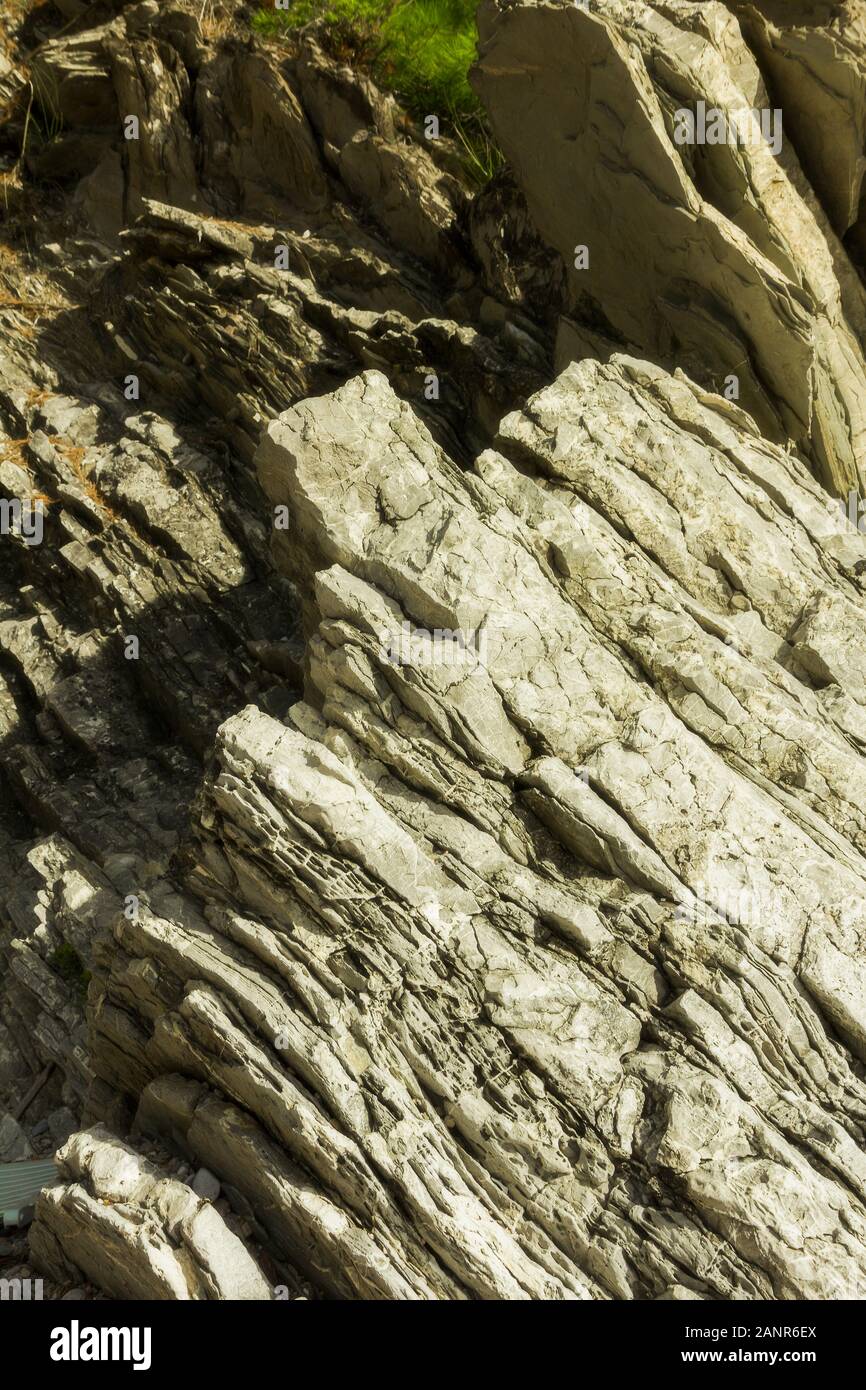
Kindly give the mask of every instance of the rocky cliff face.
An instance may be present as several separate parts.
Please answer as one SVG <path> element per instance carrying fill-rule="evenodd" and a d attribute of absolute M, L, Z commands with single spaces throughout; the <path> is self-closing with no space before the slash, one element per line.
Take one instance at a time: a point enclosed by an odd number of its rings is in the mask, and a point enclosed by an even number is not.
<path fill-rule="evenodd" d="M 6 222 L 0 253 L 0 507 L 0 1062 L 1 1158 L 58 1151 L 58 1184 L 42 1194 L 26 1251 L 59 1292 L 82 1283 L 113 1298 L 832 1299 L 866 1296 L 866 696 L 866 540 L 856 525 L 866 469 L 861 199 L 865 5 L 483 4 L 475 79 L 508 165 L 488 186 L 472 188 L 448 139 L 426 142 L 367 78 L 335 60 L 315 29 L 284 46 L 263 43 L 194 4 L 68 5 L 6 32 Z M 783 144 L 682 144 L 677 122 L 703 108 L 782 111 Z"/>

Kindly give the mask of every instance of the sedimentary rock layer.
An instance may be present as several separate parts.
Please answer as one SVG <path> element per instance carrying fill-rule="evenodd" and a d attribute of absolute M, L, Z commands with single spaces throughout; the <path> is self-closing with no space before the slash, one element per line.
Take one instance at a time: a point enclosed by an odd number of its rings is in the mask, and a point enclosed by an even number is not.
<path fill-rule="evenodd" d="M 480 55 L 474 78 L 539 229 L 570 266 L 569 289 L 574 304 L 586 295 L 620 340 L 679 365 L 697 364 L 721 392 L 729 375 L 737 376 L 742 401 L 771 438 L 795 440 L 810 452 L 825 482 L 837 491 L 863 483 L 864 427 L 863 289 L 800 168 L 790 136 L 784 138 L 784 108 L 778 108 L 778 151 L 745 119 L 748 112 L 774 109 L 761 74 L 728 7 L 719 3 L 647 5 L 640 0 L 608 0 L 594 10 L 551 3 L 504 5 L 488 0 L 479 11 Z M 727 131 L 742 112 L 742 138 L 680 143 L 677 111 L 696 112 L 699 105 L 724 113 Z"/>
<path fill-rule="evenodd" d="M 508 163 L 484 189 L 473 187 L 451 141 L 426 142 L 393 100 L 335 58 L 320 28 L 279 46 L 206 25 L 199 3 L 111 5 L 88 15 L 70 0 L 63 24 L 0 62 L 4 148 L 15 148 L 0 296 L 0 938 L 0 1133 L 13 1154 L 59 1152 L 60 1178 L 40 1199 L 28 1255 L 58 1290 L 81 1285 L 119 1299 L 830 1299 L 866 1297 L 866 697 L 866 539 L 856 525 L 864 471 L 864 292 L 860 269 L 862 7 L 693 4 L 483 5 L 476 81 Z M 678 111 L 781 108 L 783 145 L 678 144 Z M 821 158 L 834 121 L 844 133 L 830 162 Z"/>
<path fill-rule="evenodd" d="M 251 705 L 220 728 L 199 805 L 185 893 L 155 884 L 132 922 L 120 911 L 97 958 L 91 1048 L 100 1080 L 112 1093 L 144 1096 L 138 1122 L 152 1135 L 182 1134 L 192 1157 L 229 1176 L 290 1262 L 306 1276 L 313 1245 L 320 1283 L 330 1294 L 389 1297 L 841 1297 L 863 1292 L 864 979 L 859 953 L 865 882 L 856 632 L 863 619 L 862 539 L 834 537 L 832 507 L 805 470 L 758 436 L 745 415 L 648 365 L 618 357 L 574 367 L 502 424 L 497 444 L 463 475 L 377 372 L 291 410 L 269 427 L 256 462 L 266 495 L 290 508 L 292 578 L 310 595 L 308 696 L 280 723 Z M 238 1118 L 220 1126 L 178 1077 L 207 1084 Z M 702 496 L 727 494 L 734 519 L 725 535 Z M 414 640 L 395 662 L 389 638 L 408 623 Z M 817 652 L 832 680 L 809 677 Z M 457 644 L 455 633 L 483 633 L 485 642 Z"/>

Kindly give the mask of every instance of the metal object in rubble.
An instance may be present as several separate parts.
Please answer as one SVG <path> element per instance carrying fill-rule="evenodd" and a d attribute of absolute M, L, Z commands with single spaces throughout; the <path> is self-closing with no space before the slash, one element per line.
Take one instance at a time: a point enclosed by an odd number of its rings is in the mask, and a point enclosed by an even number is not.
<path fill-rule="evenodd" d="M 52 1158 L 47 1160 L 23 1161 L 0 1164 L 0 1211 L 3 1229 L 25 1226 L 32 1220 L 37 1197 L 42 1190 L 53 1183 L 58 1178 L 58 1167 Z"/>

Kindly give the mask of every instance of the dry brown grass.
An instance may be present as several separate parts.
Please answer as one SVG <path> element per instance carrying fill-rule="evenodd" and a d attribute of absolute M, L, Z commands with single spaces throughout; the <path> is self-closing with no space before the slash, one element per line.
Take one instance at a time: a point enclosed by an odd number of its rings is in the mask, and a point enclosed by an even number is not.
<path fill-rule="evenodd" d="M 29 442 L 29 438 L 25 437 L 21 439 L 8 439 L 0 441 L 0 448 L 4 461 L 13 463 L 29 472 L 29 466 L 24 453 L 24 448 Z"/>
<path fill-rule="evenodd" d="M 0 319 L 5 319 L 19 336 L 31 341 L 36 337 L 40 320 L 61 310 L 64 306 L 56 301 L 32 299 L 11 293 L 0 286 Z"/>
<path fill-rule="evenodd" d="M 100 510 L 110 522 L 118 520 L 120 516 L 102 495 L 87 473 L 85 467 L 86 448 L 76 446 L 62 436 L 51 436 L 51 443 L 68 465 L 70 472 L 83 492 Z M 0 455 L 4 460 L 15 464 L 26 472 L 33 488 L 30 494 L 31 501 L 40 501 L 46 506 L 57 505 L 58 499 L 33 486 L 32 474 L 25 452 L 30 437 L 0 440 Z M 51 393 L 39 391 L 35 388 L 28 396 L 28 403 L 39 403 Z"/>
<path fill-rule="evenodd" d="M 232 18 L 215 5 L 214 0 L 203 0 L 199 16 L 199 27 L 202 37 L 209 42 L 214 42 L 225 37 L 232 32 L 234 25 Z"/>
<path fill-rule="evenodd" d="M 20 193 L 23 187 L 21 178 L 19 165 L 17 163 L 12 168 L 0 173 L 0 205 L 7 217 L 9 213 L 9 201 L 16 193 Z M 4 249 L 8 250 L 8 248 L 0 248 L 0 259 L 2 259 Z"/>
<path fill-rule="evenodd" d="M 71 307 L 53 287 L 44 288 L 34 276 L 21 252 L 7 242 L 0 242 L 0 317 L 20 335 L 30 340 L 35 336 L 40 320 L 53 316 Z M 0 192 L 0 206 L 2 206 L 2 192 Z"/>
<path fill-rule="evenodd" d="M 84 493 L 112 522 L 120 519 L 119 515 L 100 492 L 85 470 L 84 462 L 87 451 L 83 446 L 75 446 L 61 436 L 55 436 L 51 441 L 69 467 L 71 472 Z"/>
<path fill-rule="evenodd" d="M 18 91 L 16 91 L 2 103 L 0 103 L 0 128 L 10 121 L 19 109 L 23 107 L 25 100 L 25 94 L 27 90 L 25 83 Z"/>
<path fill-rule="evenodd" d="M 31 471 L 24 450 L 29 441 L 28 436 L 20 439 L 12 439 L 0 440 L 0 454 L 4 461 L 10 462 L 21 468 L 27 475 L 31 488 L 29 498 L 31 502 L 40 502 L 46 508 L 56 504 L 57 499 L 42 491 L 33 487 L 33 481 Z"/>
<path fill-rule="evenodd" d="M 11 294 L 4 290 L 0 289 L 0 308 L 15 308 L 27 313 L 41 314 L 47 311 L 56 311 L 64 306 L 54 301 L 46 300 L 32 300 Z"/>
<path fill-rule="evenodd" d="M 214 42 L 227 36 L 232 31 L 232 22 L 226 17 L 209 17 L 200 23 L 200 30 L 203 37 L 209 42 Z"/>

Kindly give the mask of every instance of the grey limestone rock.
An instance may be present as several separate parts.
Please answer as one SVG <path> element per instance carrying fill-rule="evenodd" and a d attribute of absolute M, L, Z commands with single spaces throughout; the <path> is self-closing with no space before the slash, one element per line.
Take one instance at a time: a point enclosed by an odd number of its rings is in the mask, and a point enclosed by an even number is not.
<path fill-rule="evenodd" d="M 268 1299 L 271 1295 L 267 1281 L 239 1240 L 229 1231 L 214 1207 L 181 1183 L 161 1175 L 148 1161 L 99 1126 L 76 1134 L 57 1155 L 62 1181 L 41 1193 L 31 1236 L 32 1253 L 44 1271 L 59 1282 L 86 1277 L 117 1299 Z"/>
<path fill-rule="evenodd" d="M 42 1272 L 58 1296 L 200 1300 L 832 1300 L 866 1298 L 866 723 L 864 479 L 863 6 L 679 1 L 482 4 L 475 81 L 507 163 L 482 190 L 467 180 L 448 140 L 428 146 L 395 100 L 329 50 L 320 25 L 276 45 L 242 31 L 236 13 L 183 0 L 88 9 L 64 0 L 31 47 L 0 42 L 0 149 L 21 151 L 31 94 L 38 121 L 4 186 L 0 306 L 0 1160 L 58 1148 L 59 1181 L 42 1193 L 29 1235 L 0 1254 Z M 677 113 L 703 104 L 724 110 L 783 106 L 784 142 L 693 146 L 676 141 Z M 123 118 L 146 114 L 138 140 L 124 139 Z"/>
<path fill-rule="evenodd" d="M 479 11 L 480 41 L 475 80 L 540 231 L 572 268 L 577 247 L 587 247 L 589 266 L 569 270 L 569 293 L 575 303 L 586 295 L 625 343 L 678 363 L 694 362 L 720 394 L 729 374 L 739 377 L 741 399 L 770 438 L 793 438 L 809 451 L 829 487 L 863 486 L 864 292 L 800 168 L 795 149 L 781 122 L 778 158 L 764 138 L 691 145 L 677 142 L 676 112 L 699 105 L 729 114 L 772 108 L 760 70 L 726 5 L 608 0 L 592 9 L 545 2 L 509 5 L 486 0 Z M 542 73 L 544 99 L 532 101 Z"/>

